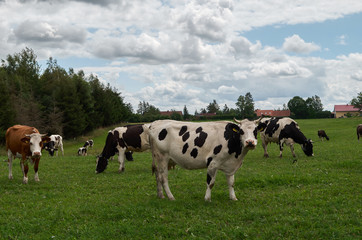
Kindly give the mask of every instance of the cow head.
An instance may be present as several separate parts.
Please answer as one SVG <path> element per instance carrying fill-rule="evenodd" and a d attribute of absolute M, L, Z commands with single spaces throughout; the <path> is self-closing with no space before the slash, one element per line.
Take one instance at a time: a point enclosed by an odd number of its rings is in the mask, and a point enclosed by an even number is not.
<path fill-rule="evenodd" d="M 234 121 L 239 124 L 239 128 L 240 128 L 239 132 L 241 137 L 241 142 L 243 147 L 249 149 L 255 149 L 255 148 L 257 144 L 257 124 L 260 122 L 261 118 L 257 120 L 253 121 L 249 121 L 248 119 L 245 119 L 241 121 L 237 120 L 234 117 Z"/>
<path fill-rule="evenodd" d="M 43 144 L 50 141 L 50 139 L 47 135 L 46 137 L 47 134 L 32 133 L 33 134 L 25 134 L 25 137 L 22 138 L 21 141 L 27 144 L 29 144 L 31 155 L 32 153 L 32 158 L 40 158 Z"/>
<path fill-rule="evenodd" d="M 98 155 L 96 162 L 97 162 L 96 169 L 96 173 L 100 173 L 104 171 L 106 168 L 108 164 L 108 160 L 110 157 L 115 155 L 117 150 L 117 140 L 112 131 L 109 131 L 108 135 L 107 135 L 105 147 L 100 155 Z"/>
<path fill-rule="evenodd" d="M 44 145 L 44 149 L 48 151 L 50 156 L 54 156 L 55 147 L 55 143 L 54 141 L 50 141 L 45 144 Z"/>
<path fill-rule="evenodd" d="M 310 139 L 306 140 L 302 145 L 302 149 L 307 156 L 314 156 L 313 149 L 313 141 Z"/>

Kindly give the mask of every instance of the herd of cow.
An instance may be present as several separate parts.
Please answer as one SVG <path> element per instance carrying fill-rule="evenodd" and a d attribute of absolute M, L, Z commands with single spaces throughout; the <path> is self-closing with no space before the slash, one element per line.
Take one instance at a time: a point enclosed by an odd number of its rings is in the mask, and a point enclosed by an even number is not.
<path fill-rule="evenodd" d="M 150 149 L 152 153 L 152 170 L 156 177 L 157 187 L 157 194 L 159 198 L 164 198 L 163 191 L 171 201 L 175 199 L 168 186 L 168 170 L 176 165 L 186 169 L 198 169 L 207 168 L 207 176 L 206 180 L 207 186 L 205 197 L 205 201 L 211 201 L 211 190 L 214 185 L 217 170 L 223 171 L 227 179 L 230 199 L 237 200 L 234 190 L 234 175 L 241 166 L 248 151 L 255 149 L 257 142 L 257 133 L 260 132 L 261 139 L 265 157 L 269 157 L 267 150 L 268 144 L 273 142 L 278 144 L 281 158 L 284 145 L 289 146 L 294 157 L 296 157 L 294 150 L 294 144 L 299 144 L 306 156 L 313 156 L 313 142 L 302 133 L 296 121 L 290 118 L 270 118 L 262 117 L 252 122 L 246 119 L 239 121 L 234 118 L 234 122 L 202 122 L 198 123 L 169 120 L 159 120 L 148 124 L 130 125 L 116 128 L 108 132 L 104 148 L 101 154 L 97 156 L 96 173 L 101 173 L 106 169 L 109 159 L 118 153 L 119 172 L 123 172 L 125 168 L 125 159 L 132 160 L 132 151 L 144 151 Z M 38 168 L 42 148 L 46 149 L 52 157 L 59 148 L 64 156 L 62 137 L 58 135 L 45 136 L 47 134 L 40 134 L 37 128 L 19 125 L 15 125 L 6 131 L 6 150 L 8 155 L 9 179 L 12 179 L 12 162 L 17 157 L 21 158 L 21 166 L 23 173 L 23 183 L 28 183 L 28 162 L 34 164 L 35 181 L 39 181 Z M 78 151 L 78 155 L 86 155 L 88 147 L 93 147 L 93 140 L 89 140 Z M 317 135 L 322 139 L 329 139 L 324 130 L 319 130 Z M 362 123 L 357 128 L 358 142 L 362 132 Z"/>

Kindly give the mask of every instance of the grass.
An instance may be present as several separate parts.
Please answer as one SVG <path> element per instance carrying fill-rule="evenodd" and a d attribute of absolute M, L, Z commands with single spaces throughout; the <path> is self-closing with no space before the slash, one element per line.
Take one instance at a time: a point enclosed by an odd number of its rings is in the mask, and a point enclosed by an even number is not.
<path fill-rule="evenodd" d="M 298 120 L 299 125 L 306 136 L 313 139 L 315 156 L 311 158 L 306 157 L 299 146 L 295 146 L 298 162 L 293 164 L 293 159 L 289 148 L 284 149 L 283 159 L 279 159 L 279 150 L 275 144 L 269 146 L 269 159 L 262 158 L 263 152 L 260 141 L 256 150 L 249 152 L 242 167 L 236 174 L 235 190 L 239 201 L 229 201 L 226 180 L 220 171 L 212 192 L 212 203 L 205 202 L 203 198 L 206 190 L 206 170 L 187 171 L 178 167 L 169 173 L 169 183 L 176 200 L 157 199 L 155 178 L 151 173 L 151 152 L 135 153 L 133 162 L 126 162 L 126 171 L 122 174 L 117 174 L 118 162 L 113 160 L 103 174 L 95 174 L 95 156 L 102 150 L 108 129 L 102 129 L 87 137 L 65 142 L 65 157 L 48 157 L 45 151 L 41 160 L 39 170 L 40 181 L 35 183 L 33 169 L 29 169 L 29 181 L 27 185 L 22 184 L 22 174 L 18 163 L 13 166 L 14 179 L 9 181 L 5 152 L 1 148 L 0 165 L 0 239 L 361 239 L 361 205 L 362 141 L 358 143 L 355 131 L 357 124 L 362 122 L 361 118 L 346 119 Z M 77 150 L 87 138 L 93 138 L 96 144 L 87 157 L 76 157 Z M 322 142 L 317 137 L 317 129 L 324 129 L 331 140 Z"/>

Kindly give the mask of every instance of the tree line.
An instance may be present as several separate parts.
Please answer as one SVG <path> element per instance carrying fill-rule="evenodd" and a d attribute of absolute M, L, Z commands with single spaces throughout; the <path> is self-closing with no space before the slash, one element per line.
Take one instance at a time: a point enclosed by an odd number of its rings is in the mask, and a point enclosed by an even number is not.
<path fill-rule="evenodd" d="M 130 104 L 125 103 L 120 93 L 109 85 L 104 85 L 97 77 L 93 75 L 86 77 L 83 71 L 75 72 L 72 68 L 67 71 L 58 65 L 56 60 L 50 58 L 47 62 L 47 68 L 40 74 L 40 68 L 33 50 L 27 48 L 22 51 L 13 55 L 8 55 L 6 59 L 1 61 L 0 74 L 0 142 L 4 143 L 4 137 L 6 129 L 15 124 L 22 124 L 37 127 L 40 132 L 51 134 L 60 134 L 67 138 L 78 136 L 99 127 L 112 125 L 127 120 L 132 114 L 132 108 Z"/>

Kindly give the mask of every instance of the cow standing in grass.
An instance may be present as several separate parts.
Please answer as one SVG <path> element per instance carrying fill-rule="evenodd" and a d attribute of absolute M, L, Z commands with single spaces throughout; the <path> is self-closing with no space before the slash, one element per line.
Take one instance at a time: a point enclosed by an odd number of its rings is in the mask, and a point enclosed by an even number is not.
<path fill-rule="evenodd" d="M 324 130 L 318 130 L 318 136 L 321 140 L 322 142 L 325 137 L 328 142 L 329 140 L 329 138 Z"/>
<path fill-rule="evenodd" d="M 362 124 L 359 124 L 357 127 L 357 136 L 358 142 L 361 135 L 362 137 Z"/>
<path fill-rule="evenodd" d="M 257 144 L 257 122 L 248 120 L 238 121 L 237 124 L 230 122 L 205 122 L 201 123 L 183 122 L 168 120 L 161 120 L 151 123 L 150 130 L 150 143 L 152 152 L 153 162 L 152 167 L 156 176 L 157 188 L 157 193 L 159 198 L 164 198 L 163 189 L 166 193 L 167 197 L 171 200 L 175 199 L 169 188 L 168 181 L 168 165 L 170 160 L 185 169 L 198 169 L 207 168 L 207 188 L 205 196 L 205 201 L 211 201 L 211 190 L 214 185 L 217 171 L 220 170 L 225 173 L 229 189 L 229 197 L 233 200 L 237 200 L 234 190 L 234 175 L 241 166 L 244 158 L 249 150 L 254 149 Z"/>
<path fill-rule="evenodd" d="M 280 149 L 280 153 L 279 157 L 282 158 L 283 144 L 289 145 L 294 158 L 296 156 L 294 149 L 294 144 L 296 143 L 300 144 L 303 151 L 307 156 L 313 156 L 313 145 L 311 140 L 306 138 L 304 134 L 301 132 L 297 122 L 290 118 L 274 118 L 263 118 L 258 125 L 258 129 L 260 132 L 262 143 L 264 150 L 264 157 L 269 157 L 267 150 L 267 145 L 272 142 L 279 144 Z"/>
<path fill-rule="evenodd" d="M 22 169 L 23 175 L 23 183 L 28 183 L 28 162 L 34 165 L 35 176 L 34 177 L 35 181 L 39 181 L 38 170 L 42 147 L 44 143 L 50 141 L 50 138 L 44 134 L 40 134 L 36 128 L 22 125 L 15 125 L 15 126 L 8 128 L 5 135 L 6 137 L 6 150 L 8 155 L 9 175 L 9 179 L 13 179 L 12 170 L 12 163 L 15 158 L 21 158 L 20 163 Z"/>
<path fill-rule="evenodd" d="M 106 141 L 104 148 L 102 152 L 97 158 L 96 173 L 100 173 L 104 171 L 107 167 L 109 158 L 113 156 L 118 152 L 119 172 L 123 172 L 125 169 L 125 157 L 126 155 L 128 160 L 133 159 L 129 152 L 131 151 L 140 152 L 144 151 L 150 148 L 149 141 L 148 132 L 149 128 L 149 124 L 140 124 L 136 125 L 130 125 L 122 127 L 118 127 L 113 130 L 109 131 L 107 136 Z"/>

